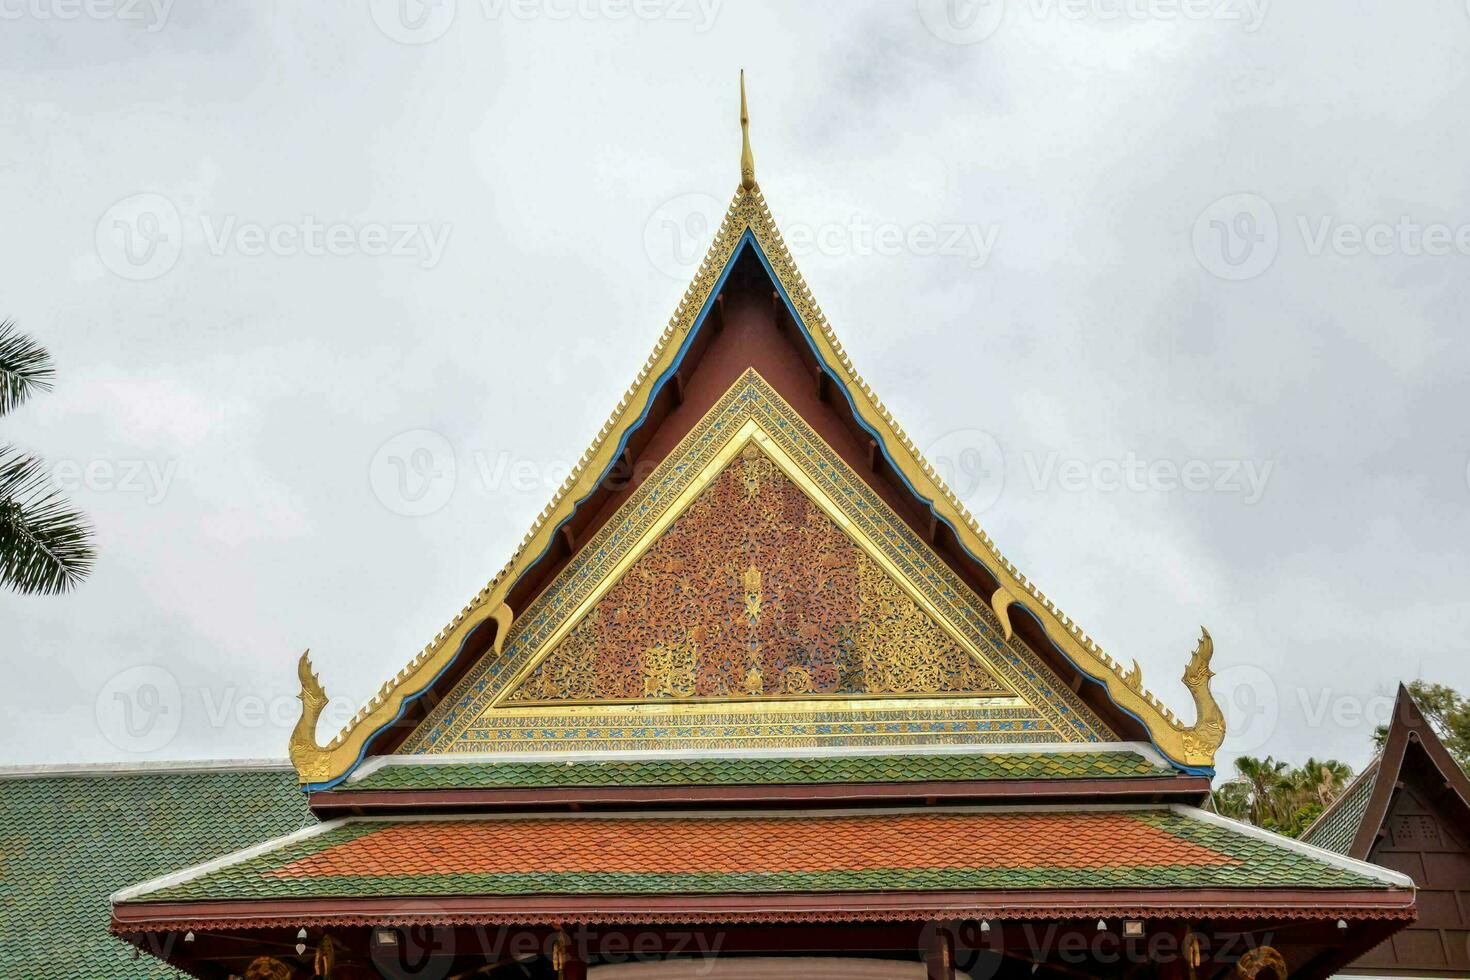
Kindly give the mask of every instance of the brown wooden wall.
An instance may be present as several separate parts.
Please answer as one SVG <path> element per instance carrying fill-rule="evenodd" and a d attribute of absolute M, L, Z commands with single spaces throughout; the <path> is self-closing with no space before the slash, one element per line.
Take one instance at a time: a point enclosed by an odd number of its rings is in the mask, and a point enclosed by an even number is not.
<path fill-rule="evenodd" d="M 1428 765 L 1404 765 L 1400 787 L 1394 792 L 1382 832 L 1370 853 L 1369 861 L 1410 875 L 1418 886 L 1419 920 L 1354 963 L 1349 973 L 1436 976 L 1470 976 L 1470 827 L 1464 826 L 1461 814 L 1434 801 L 1442 799 L 1443 778 Z"/>

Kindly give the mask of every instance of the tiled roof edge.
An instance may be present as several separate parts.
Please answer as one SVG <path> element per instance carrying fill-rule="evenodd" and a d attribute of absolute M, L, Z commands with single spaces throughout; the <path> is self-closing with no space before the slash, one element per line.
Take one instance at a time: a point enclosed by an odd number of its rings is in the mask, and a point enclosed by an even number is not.
<path fill-rule="evenodd" d="M 1337 868 L 1381 881 L 1387 884 L 1411 890 L 1416 888 L 1413 878 L 1395 871 L 1362 861 L 1245 823 L 1194 807 L 1172 803 L 1169 808 L 1178 814 L 1233 831 L 1299 854 Z"/>
<path fill-rule="evenodd" d="M 1141 742 L 1072 742 L 1068 743 L 1017 743 L 998 745 L 968 744 L 829 746 L 734 749 L 601 750 L 528 752 L 507 752 L 383 755 L 366 760 L 346 781 L 355 783 L 389 766 L 438 766 L 575 762 L 681 761 L 712 759 L 754 759 L 871 758 L 923 755 L 1093 754 L 1111 752 L 1133 752 L 1160 769 L 1177 771 L 1154 746 Z"/>
<path fill-rule="evenodd" d="M 184 883 L 259 856 L 287 845 L 319 835 L 349 823 L 358 818 L 342 818 L 318 823 L 205 863 L 196 865 L 116 891 L 109 898 L 109 902 L 114 905 L 139 898 L 149 893 Z"/>
<path fill-rule="evenodd" d="M 180 774 L 184 773 L 290 771 L 294 768 L 286 758 L 269 759 L 197 760 L 95 763 L 49 763 L 0 766 L 0 779 L 89 776 L 123 776 L 147 774 Z"/>
<path fill-rule="evenodd" d="M 1364 781 L 1375 780 L 1382 760 L 1382 754 L 1380 750 L 1354 778 L 1337 798 L 1323 810 L 1301 834 L 1299 839 L 1309 843 L 1323 828 L 1327 826 L 1348 803 L 1355 791 L 1359 789 Z"/>

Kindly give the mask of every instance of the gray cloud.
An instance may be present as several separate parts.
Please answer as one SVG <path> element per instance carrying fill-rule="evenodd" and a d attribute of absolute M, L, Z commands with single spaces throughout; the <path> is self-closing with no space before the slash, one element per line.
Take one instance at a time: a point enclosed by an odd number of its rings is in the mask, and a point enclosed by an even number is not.
<path fill-rule="evenodd" d="M 4 310 L 55 351 L 59 388 L 6 421 L 6 437 L 83 468 L 74 493 L 98 523 L 103 557 L 93 581 L 66 599 L 0 596 L 0 649 L 10 674 L 0 726 L 7 761 L 282 754 L 295 705 L 293 659 L 309 644 L 332 694 L 361 701 L 404 663 L 502 563 L 551 492 L 539 479 L 487 479 L 498 465 L 575 459 L 622 392 L 684 289 L 644 251 L 650 217 L 680 194 L 729 195 L 738 179 L 734 70 L 749 70 L 757 170 L 781 222 L 833 234 L 800 258 L 815 292 L 864 373 L 920 444 L 959 446 L 978 428 L 998 445 L 1004 481 L 980 519 L 1006 552 L 1117 657 L 1141 661 L 1152 689 L 1188 712 L 1177 677 L 1202 621 L 1213 630 L 1224 682 L 1259 697 L 1235 750 L 1366 759 L 1371 721 L 1351 715 L 1416 675 L 1470 688 L 1461 639 L 1470 631 L 1470 414 L 1465 393 L 1468 256 L 1314 251 L 1302 225 L 1468 224 L 1470 17 L 1462 4 L 1276 3 L 1253 32 L 1234 20 L 1167 15 L 1106 19 L 1113 5 L 1011 0 L 990 37 L 962 46 L 934 35 L 915 4 L 665 5 L 662 19 L 616 18 L 610 5 L 458 3 L 441 36 L 417 45 L 390 39 L 381 5 L 172 6 L 161 26 L 111 15 L 60 20 L 43 0 L 26 0 L 0 29 L 0 197 L 6 209 Z M 438 510 L 414 518 L 383 504 L 369 474 L 381 446 L 411 429 L 438 432 L 455 455 L 456 485 Z M 1221 279 L 1191 241 L 1212 203 L 1238 193 L 1267 201 L 1280 231 L 1274 257 L 1253 279 Z M 97 247 L 98 223 L 138 193 L 161 195 L 178 211 L 176 255 L 157 279 L 119 277 Z M 160 746 L 121 732 L 108 698 L 150 664 L 178 683 L 179 729 Z M 1179 471 L 1191 461 L 1271 466 L 1258 501 L 1228 487 L 1107 487 L 1112 467 L 1131 459 Z M 860 225 L 995 230 L 984 264 L 922 248 L 881 249 L 853 238 Z M 373 236 L 409 226 L 448 230 L 440 258 L 381 250 Z M 222 222 L 284 230 L 259 256 L 210 244 Z M 300 235 L 309 223 L 348 228 L 340 248 L 313 253 Z M 1033 478 L 1049 457 L 1079 478 Z"/>

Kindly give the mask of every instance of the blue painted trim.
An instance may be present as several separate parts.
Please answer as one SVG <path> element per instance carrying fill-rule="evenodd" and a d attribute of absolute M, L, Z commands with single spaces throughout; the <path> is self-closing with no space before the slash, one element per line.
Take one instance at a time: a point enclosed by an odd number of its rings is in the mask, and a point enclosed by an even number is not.
<path fill-rule="evenodd" d="M 654 400 L 681 365 L 684 357 L 706 321 L 709 313 L 743 251 L 750 248 L 764 269 L 823 372 L 831 378 L 848 403 L 855 420 L 874 440 L 893 471 L 912 494 L 924 503 L 932 516 L 950 528 L 965 554 L 999 580 L 995 572 L 978 556 L 965 547 L 956 527 L 938 512 L 934 501 L 921 493 L 914 487 L 890 453 L 883 436 L 864 419 L 846 386 L 821 352 L 811 332 L 751 231 L 748 227 L 742 234 L 669 367 L 656 378 L 640 414 L 624 431 L 609 463 L 592 484 L 594 488 L 608 476 L 632 436 L 646 421 Z M 330 789 L 347 779 L 364 760 L 369 744 L 385 730 L 400 719 L 410 703 L 423 696 L 456 661 L 470 637 L 468 635 L 455 654 L 421 691 L 403 701 L 396 716 L 368 736 L 358 757 L 342 776 L 330 782 L 305 786 L 306 791 Z M 1214 768 L 1188 766 L 1173 759 L 1153 740 L 1149 727 L 1137 714 L 1118 704 L 1104 684 L 1082 669 L 1069 654 L 1048 636 L 1048 641 L 1056 652 L 1089 682 L 1102 686 L 1110 702 L 1138 723 L 1162 757 L 1187 774 L 1213 776 Z M 590 491 L 575 502 L 570 514 L 553 529 L 559 532 L 594 491 Z M 550 552 L 549 544 L 531 562 L 511 589 Z M 1022 611 L 1041 627 L 1040 621 L 1024 606 L 1016 606 Z"/>
<path fill-rule="evenodd" d="M 968 556 L 999 581 L 999 577 L 982 559 L 967 548 L 954 525 L 937 511 L 935 502 L 918 491 L 908 479 L 889 452 L 883 436 L 863 418 L 846 386 L 824 358 L 787 292 L 751 233 L 748 229 L 741 241 L 742 246 L 748 241 L 781 296 L 786 307 L 823 370 L 836 384 L 836 388 L 843 393 L 857 422 L 874 439 L 891 468 L 911 493 L 926 505 L 931 515 L 955 533 L 956 541 Z M 1214 769 L 1188 766 L 1175 760 L 1156 743 L 1147 724 L 1135 713 L 1117 703 L 1104 683 L 1083 670 L 1067 652 L 1047 636 L 1048 641 L 1056 652 L 1088 681 L 1102 686 L 1110 702 L 1121 711 L 1135 720 L 1149 737 L 1150 744 L 1167 760 L 1181 770 L 1194 775 L 1214 775 Z M 1042 624 L 1025 607 L 1018 607 L 1036 622 L 1039 628 Z M 1041 633 L 1046 636 L 1044 627 Z"/>
<path fill-rule="evenodd" d="M 747 229 L 731 255 L 669 367 L 656 379 L 640 414 L 625 430 L 609 463 L 592 484 L 594 489 L 610 473 L 634 432 L 646 421 L 654 400 L 680 366 L 693 341 L 703 326 L 711 309 L 729 276 L 747 240 L 754 245 L 754 239 Z M 470 637 L 468 635 L 453 656 L 425 687 L 415 694 L 404 699 L 396 716 L 381 726 L 366 738 L 357 758 L 343 775 L 329 782 L 304 786 L 306 792 L 332 788 L 347 779 L 364 760 L 368 747 L 375 738 L 402 717 L 409 704 L 426 694 L 438 680 L 456 661 Z M 545 549 L 534 558 L 511 588 L 517 583 L 548 554 L 555 537 L 554 532 Z M 557 531 L 575 516 L 577 511 L 594 490 L 589 490 L 587 494 L 575 501 L 571 513 L 552 530 Z"/>

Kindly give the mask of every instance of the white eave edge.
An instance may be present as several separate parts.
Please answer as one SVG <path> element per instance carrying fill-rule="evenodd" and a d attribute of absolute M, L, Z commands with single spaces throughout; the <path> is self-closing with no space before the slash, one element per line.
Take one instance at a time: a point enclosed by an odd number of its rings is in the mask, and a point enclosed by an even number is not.
<path fill-rule="evenodd" d="M 216 859 L 116 891 L 108 899 L 113 905 L 135 899 L 152 892 L 182 884 L 214 872 L 249 860 L 279 848 L 311 838 L 344 825 L 355 818 L 339 818 L 306 827 L 286 835 L 278 837 Z"/>
<path fill-rule="evenodd" d="M 1396 887 L 1415 891 L 1416 885 L 1412 878 L 1399 872 L 1340 854 L 1239 821 L 1197 808 L 1172 803 L 1171 809 L 1181 815 L 1230 830 L 1343 870 L 1371 878 Z"/>

